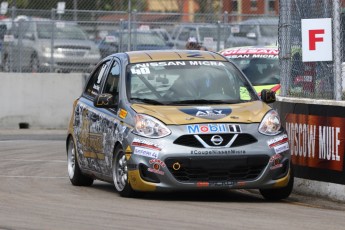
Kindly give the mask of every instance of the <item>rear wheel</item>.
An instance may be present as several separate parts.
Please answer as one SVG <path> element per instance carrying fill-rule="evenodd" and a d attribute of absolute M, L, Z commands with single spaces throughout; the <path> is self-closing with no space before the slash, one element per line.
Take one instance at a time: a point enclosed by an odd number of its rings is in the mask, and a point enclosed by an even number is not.
<path fill-rule="evenodd" d="M 67 155 L 68 167 L 68 172 L 69 178 L 72 184 L 76 186 L 91 186 L 93 183 L 93 178 L 83 175 L 79 167 L 77 159 L 77 155 L 75 146 L 72 136 L 68 141 Z"/>
<path fill-rule="evenodd" d="M 134 196 L 135 192 L 132 188 L 128 181 L 128 173 L 127 160 L 125 154 L 125 153 L 121 147 L 120 146 L 116 148 L 114 157 L 113 161 L 113 165 L 112 169 L 113 173 L 113 180 L 115 188 L 120 195 L 124 197 L 130 197 Z"/>
<path fill-rule="evenodd" d="M 293 189 L 294 179 L 294 174 L 292 165 L 290 165 L 290 177 L 287 186 L 281 188 L 271 189 L 261 189 L 259 190 L 261 194 L 266 200 L 275 201 L 276 201 L 287 198 L 291 193 Z"/>

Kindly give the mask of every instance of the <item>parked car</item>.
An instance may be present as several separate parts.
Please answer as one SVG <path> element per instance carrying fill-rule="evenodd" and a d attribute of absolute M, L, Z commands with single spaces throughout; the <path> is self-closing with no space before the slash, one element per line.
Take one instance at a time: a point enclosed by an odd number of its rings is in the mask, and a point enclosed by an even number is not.
<path fill-rule="evenodd" d="M 213 52 L 205 51 L 175 50 L 165 51 L 136 51 L 112 54 L 101 61 L 91 74 L 84 90 L 79 98 L 74 102 L 66 141 L 66 145 L 69 179 L 73 185 L 91 186 L 96 178 L 113 184 L 121 196 L 134 196 L 139 192 L 195 190 L 259 189 L 264 198 L 271 200 L 283 199 L 289 196 L 293 187 L 293 172 L 287 134 L 281 124 L 278 113 L 267 104 L 275 101 L 275 94 L 267 90 L 263 91 L 260 98 L 242 72 L 224 56 Z"/>
<path fill-rule="evenodd" d="M 251 46 L 261 46 L 274 45 L 278 45 L 278 28 L 279 18 L 275 17 L 267 17 L 269 18 L 263 17 L 265 18 L 254 18 L 243 21 L 237 24 L 231 25 L 231 33 L 228 39 L 227 43 L 228 47 Z"/>
<path fill-rule="evenodd" d="M 219 26 L 215 24 L 178 24 L 174 29 L 172 33 L 172 38 L 174 42 L 176 49 L 185 49 L 188 39 L 192 37 L 196 38 L 197 42 L 211 51 L 217 51 L 223 49 L 228 46 L 224 45 L 230 35 L 230 26 Z"/>
<path fill-rule="evenodd" d="M 97 46 L 91 41 L 80 27 L 73 22 L 61 21 L 54 22 L 48 19 L 25 17 L 21 17 L 20 20 L 16 20 L 14 24 L 8 31 L 7 35 L 11 40 L 5 40 L 2 55 L 2 69 L 5 71 L 23 71 L 38 72 L 51 70 L 64 72 L 77 71 L 87 72 L 92 70 L 94 66 L 98 63 L 101 57 Z"/>
<path fill-rule="evenodd" d="M 166 29 L 162 28 L 152 28 L 151 30 L 159 34 L 165 41 L 167 45 L 173 49 L 175 48 L 174 42 L 170 34 Z"/>
<path fill-rule="evenodd" d="M 269 89 L 279 94 L 281 86 L 280 83 L 280 74 L 279 55 L 279 51 L 277 46 L 248 46 L 244 47 L 236 47 L 230 48 L 220 51 L 221 54 L 227 57 L 236 64 L 240 68 L 250 81 L 259 94 L 263 89 Z"/>
<path fill-rule="evenodd" d="M 102 58 L 103 58 L 113 53 L 122 52 L 128 51 L 128 45 L 129 37 L 131 37 L 131 41 L 130 48 L 132 50 L 157 50 L 172 49 L 173 44 L 165 41 L 160 33 L 156 32 L 152 30 L 141 30 L 137 29 L 132 31 L 130 35 L 128 30 L 116 31 L 109 33 L 98 45 Z"/>

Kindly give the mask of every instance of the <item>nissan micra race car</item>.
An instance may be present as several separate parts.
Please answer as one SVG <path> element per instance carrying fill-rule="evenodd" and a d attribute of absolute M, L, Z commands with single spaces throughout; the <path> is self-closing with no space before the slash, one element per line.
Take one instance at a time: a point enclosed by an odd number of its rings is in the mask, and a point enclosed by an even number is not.
<path fill-rule="evenodd" d="M 290 153 L 287 134 L 281 125 L 279 114 L 267 104 L 275 101 L 275 94 L 269 91 L 263 91 L 260 98 L 242 72 L 225 57 L 217 53 L 205 51 L 176 50 L 172 51 L 138 51 L 114 54 L 102 60 L 91 74 L 82 95 L 74 102 L 72 116 L 70 121 L 66 145 L 67 149 L 68 173 L 71 183 L 78 186 L 91 186 L 96 179 L 112 183 L 121 196 L 129 197 L 134 196 L 140 192 L 190 190 L 259 189 L 264 198 L 274 200 L 284 199 L 290 195 L 293 187 L 293 173 L 290 161 Z"/>
<path fill-rule="evenodd" d="M 279 51 L 277 46 L 246 46 L 242 47 L 234 47 L 223 50 L 218 52 L 227 57 L 236 64 L 237 64 L 250 81 L 258 93 L 260 94 L 261 90 L 265 89 L 269 89 L 279 95 L 281 86 L 280 83 L 280 76 L 279 55 L 278 57 Z"/>

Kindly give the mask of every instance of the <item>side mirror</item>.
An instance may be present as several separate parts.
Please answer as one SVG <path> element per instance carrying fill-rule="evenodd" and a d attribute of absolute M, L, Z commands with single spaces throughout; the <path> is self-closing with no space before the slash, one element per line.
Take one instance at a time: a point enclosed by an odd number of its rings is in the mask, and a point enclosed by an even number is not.
<path fill-rule="evenodd" d="M 100 108 L 115 108 L 116 106 L 115 99 L 113 95 L 108 93 L 103 93 L 105 94 L 101 94 L 97 95 L 94 101 L 94 106 Z"/>
<path fill-rule="evenodd" d="M 261 100 L 267 103 L 272 103 L 276 101 L 276 99 L 275 92 L 270 90 L 264 89 L 261 92 Z"/>

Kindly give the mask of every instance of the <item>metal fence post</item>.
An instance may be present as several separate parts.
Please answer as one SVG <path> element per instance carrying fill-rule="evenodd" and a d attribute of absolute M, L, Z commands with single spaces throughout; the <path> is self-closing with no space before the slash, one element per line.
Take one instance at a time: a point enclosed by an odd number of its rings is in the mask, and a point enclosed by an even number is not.
<path fill-rule="evenodd" d="M 220 49 L 220 43 L 221 31 L 220 33 L 221 28 L 220 23 L 222 22 L 218 21 L 217 22 L 217 53 Z"/>
<path fill-rule="evenodd" d="M 290 38 L 291 24 L 290 26 L 291 18 L 290 14 L 291 10 L 291 0 L 280 0 L 280 7 L 279 12 L 282 12 L 279 17 L 278 39 L 279 53 L 279 57 L 281 64 L 281 96 L 287 96 L 287 91 L 290 87 L 291 69 L 291 45 Z"/>
<path fill-rule="evenodd" d="M 19 68 L 19 72 L 22 72 L 22 50 L 23 50 L 22 48 L 23 44 L 22 46 L 23 38 L 23 21 L 21 20 L 19 20 L 18 31 L 19 31 L 18 38 L 18 51 L 20 52 L 17 52 L 18 58 L 19 59 L 17 59 L 19 63 L 18 62 Z"/>
<path fill-rule="evenodd" d="M 135 10 L 133 10 L 133 18 L 132 22 L 134 35 L 133 39 L 129 40 L 131 41 L 129 42 L 134 44 L 131 44 L 132 50 L 137 50 L 137 27 L 136 23 L 137 19 L 137 11 Z"/>
<path fill-rule="evenodd" d="M 51 35 L 51 57 L 50 72 L 54 72 L 54 67 L 55 63 L 53 62 L 55 62 L 54 57 L 54 42 L 55 30 L 54 32 L 55 28 L 55 10 L 56 9 L 52 8 L 51 13 L 52 22 L 51 23 L 51 30 L 52 28 Z"/>
<path fill-rule="evenodd" d="M 131 0 L 128 0 L 128 39 L 127 48 L 129 52 L 131 49 L 131 12 L 132 14 L 131 10 L 132 12 L 131 5 Z"/>
<path fill-rule="evenodd" d="M 12 72 L 13 70 L 14 61 L 13 57 L 14 53 L 13 51 L 14 41 L 12 41 L 10 45 L 10 53 L 8 58 L 7 56 L 9 63 L 9 72 Z M 13 30 L 14 26 L 14 22 L 16 15 L 16 7 L 14 6 L 12 6 L 11 19 L 11 27 Z M 13 31 L 12 34 L 13 36 Z"/>
<path fill-rule="evenodd" d="M 335 100 L 341 100 L 342 98 L 342 87 L 341 68 L 341 53 L 342 47 L 340 39 L 341 39 L 340 32 L 341 28 L 341 24 L 340 9 L 341 11 L 339 0 L 334 0 L 333 3 L 333 48 L 334 64 L 333 66 L 335 87 L 334 90 L 334 96 Z"/>
<path fill-rule="evenodd" d="M 229 19 L 228 21 L 229 13 L 226 11 L 224 11 L 223 15 L 224 31 L 225 29 L 224 34 L 225 34 L 224 39 L 224 49 L 227 48 L 227 40 L 230 35 L 229 32 L 230 31 L 228 27 Z"/>

